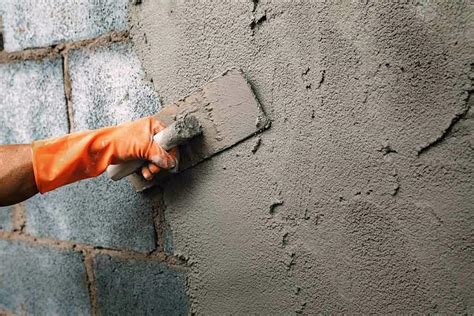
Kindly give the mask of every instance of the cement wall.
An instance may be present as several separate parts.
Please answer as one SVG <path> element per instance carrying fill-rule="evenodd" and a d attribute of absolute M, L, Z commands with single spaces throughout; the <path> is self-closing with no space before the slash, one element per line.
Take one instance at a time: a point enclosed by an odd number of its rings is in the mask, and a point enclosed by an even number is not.
<path fill-rule="evenodd" d="M 246 313 L 406 313 L 411 312 L 474 313 L 473 195 L 473 111 L 472 107 L 473 49 L 473 5 L 467 1 L 190 1 L 145 1 L 132 8 L 132 38 L 145 67 L 164 103 L 178 99 L 231 66 L 242 67 L 273 124 L 269 130 L 177 176 L 164 186 L 164 199 L 169 251 L 188 260 L 192 270 L 188 273 L 189 295 L 193 311 L 199 314 Z"/>
<path fill-rule="evenodd" d="M 272 124 L 270 129 L 163 183 L 163 188 L 137 195 L 127 181 L 115 183 L 103 176 L 67 186 L 11 207 L 0 208 L 0 315 L 22 314 L 217 314 L 414 313 L 474 313 L 473 133 L 472 85 L 474 56 L 473 5 L 467 1 L 430 0 L 408 1 L 228 0 L 222 1 L 192 0 L 2 0 L 0 6 L 0 144 L 26 142 L 88 128 L 96 128 L 155 113 L 163 104 L 177 100 L 233 66 L 243 68 Z"/>

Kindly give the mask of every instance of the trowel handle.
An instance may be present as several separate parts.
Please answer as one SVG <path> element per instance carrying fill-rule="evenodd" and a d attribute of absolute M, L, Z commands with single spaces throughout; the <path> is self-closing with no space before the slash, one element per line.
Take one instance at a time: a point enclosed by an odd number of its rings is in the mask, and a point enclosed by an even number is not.
<path fill-rule="evenodd" d="M 168 150 L 181 144 L 202 133 L 202 129 L 198 120 L 193 116 L 186 116 L 179 119 L 155 135 L 153 139 L 159 146 L 166 150 Z M 115 181 L 119 180 L 135 172 L 144 165 L 145 161 L 139 160 L 133 160 L 117 165 L 110 165 L 107 169 L 107 173 L 108 177 Z"/>

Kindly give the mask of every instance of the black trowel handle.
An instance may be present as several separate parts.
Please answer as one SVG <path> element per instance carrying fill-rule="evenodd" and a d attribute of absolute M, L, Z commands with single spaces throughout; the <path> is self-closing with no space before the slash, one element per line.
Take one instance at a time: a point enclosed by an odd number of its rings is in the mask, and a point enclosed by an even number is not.
<path fill-rule="evenodd" d="M 181 144 L 202 133 L 201 123 L 193 116 L 186 116 L 179 119 L 155 135 L 153 139 L 159 146 L 166 150 L 168 150 Z M 145 162 L 141 160 L 135 160 L 117 165 L 110 165 L 107 169 L 107 175 L 113 180 L 117 181 L 133 173 L 143 166 Z"/>

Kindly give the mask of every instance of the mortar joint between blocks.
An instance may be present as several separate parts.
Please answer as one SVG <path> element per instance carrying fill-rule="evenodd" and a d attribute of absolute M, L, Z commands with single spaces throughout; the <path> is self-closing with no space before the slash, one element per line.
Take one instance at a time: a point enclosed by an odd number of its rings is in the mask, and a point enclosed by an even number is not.
<path fill-rule="evenodd" d="M 153 225 L 155 230 L 156 242 L 156 249 L 151 253 L 156 253 L 165 252 L 165 212 L 166 206 L 164 202 L 163 189 L 158 188 L 153 191 L 156 197 L 153 207 Z"/>
<path fill-rule="evenodd" d="M 91 312 L 92 316 L 96 316 L 99 315 L 98 307 L 97 302 L 97 292 L 96 279 L 94 270 L 93 263 L 94 254 L 92 250 L 87 248 L 81 250 L 83 257 L 84 265 L 86 273 L 87 285 L 91 308 Z"/>
<path fill-rule="evenodd" d="M 12 221 L 13 231 L 15 231 L 19 233 L 19 234 L 23 234 L 26 224 L 26 209 L 24 203 L 20 203 L 13 206 L 12 217 Z"/>
<path fill-rule="evenodd" d="M 50 247 L 63 250 L 70 250 L 91 256 L 92 258 L 99 254 L 104 254 L 109 256 L 128 260 L 132 259 L 139 260 L 149 260 L 161 262 L 177 270 L 184 270 L 190 267 L 187 261 L 180 257 L 167 254 L 163 251 L 141 252 L 130 250 L 106 248 L 86 244 L 76 243 L 72 241 L 68 241 L 51 239 L 29 235 L 28 233 L 19 231 L 0 231 L 0 239 L 4 240 L 25 242 L 34 245 Z"/>
<path fill-rule="evenodd" d="M 70 76 L 69 68 L 69 64 L 68 51 L 64 51 L 61 55 L 62 55 L 63 72 L 64 94 L 65 92 L 66 105 L 68 129 L 69 133 L 75 129 L 74 125 L 74 121 L 72 103 L 72 84 Z"/>
<path fill-rule="evenodd" d="M 66 54 L 71 50 L 83 48 L 92 48 L 107 45 L 118 42 L 127 42 L 130 40 L 129 35 L 129 31 L 116 31 L 91 39 L 81 40 L 83 41 L 68 42 L 50 46 L 47 47 L 33 48 L 15 52 L 0 51 L 0 64 L 4 64 L 17 61 L 34 60 L 40 60 L 48 58 L 56 58 Z"/>

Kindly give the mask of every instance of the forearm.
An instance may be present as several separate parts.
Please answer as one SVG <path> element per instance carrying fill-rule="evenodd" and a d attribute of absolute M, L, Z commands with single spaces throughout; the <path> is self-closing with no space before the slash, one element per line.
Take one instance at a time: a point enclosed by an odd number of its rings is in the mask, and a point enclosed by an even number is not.
<path fill-rule="evenodd" d="M 32 161 L 32 154 L 31 145 L 26 144 L 24 145 L 6 145 L 0 146 L 0 206 L 5 206 L 15 204 L 25 200 L 39 192 L 36 186 Z"/>

